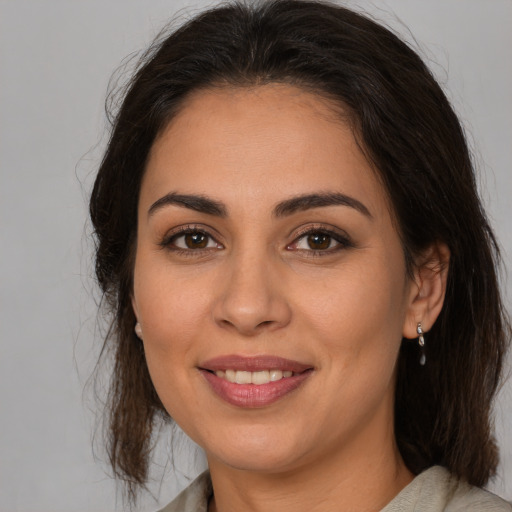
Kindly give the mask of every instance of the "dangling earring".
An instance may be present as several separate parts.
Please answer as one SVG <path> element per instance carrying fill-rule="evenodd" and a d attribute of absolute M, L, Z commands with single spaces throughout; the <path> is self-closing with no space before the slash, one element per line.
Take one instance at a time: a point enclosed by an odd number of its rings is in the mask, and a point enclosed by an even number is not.
<path fill-rule="evenodd" d="M 418 344 L 420 348 L 420 357 L 419 362 L 421 366 L 425 366 L 426 362 L 425 343 L 424 334 L 421 323 L 417 323 Z"/>
<path fill-rule="evenodd" d="M 137 336 L 141 341 L 142 339 L 142 328 L 139 322 L 137 322 L 134 329 Z"/>

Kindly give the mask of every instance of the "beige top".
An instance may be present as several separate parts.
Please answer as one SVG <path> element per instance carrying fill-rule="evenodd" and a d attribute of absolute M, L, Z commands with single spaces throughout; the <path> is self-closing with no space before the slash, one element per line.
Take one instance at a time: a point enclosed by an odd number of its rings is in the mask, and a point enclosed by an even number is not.
<path fill-rule="evenodd" d="M 512 512 L 512 505 L 493 494 L 487 491 L 469 485 L 452 476 L 446 469 L 440 466 L 435 466 L 428 469 L 419 475 L 394 498 L 381 512 L 466 512 L 470 511 L 479 512 Z M 208 472 L 204 472 L 188 487 L 160 512 L 207 512 L 208 501 L 212 493 L 211 481 Z"/>

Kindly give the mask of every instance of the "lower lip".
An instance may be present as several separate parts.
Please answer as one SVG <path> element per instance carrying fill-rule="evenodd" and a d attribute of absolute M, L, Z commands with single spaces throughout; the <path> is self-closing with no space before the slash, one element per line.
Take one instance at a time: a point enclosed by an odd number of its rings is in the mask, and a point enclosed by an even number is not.
<path fill-rule="evenodd" d="M 308 370 L 296 375 L 265 384 L 258 385 L 252 384 L 237 384 L 218 377 L 209 371 L 201 370 L 201 372 L 213 391 L 222 399 L 232 405 L 245 408 L 259 408 L 267 406 L 276 402 L 298 388 L 313 372 Z"/>

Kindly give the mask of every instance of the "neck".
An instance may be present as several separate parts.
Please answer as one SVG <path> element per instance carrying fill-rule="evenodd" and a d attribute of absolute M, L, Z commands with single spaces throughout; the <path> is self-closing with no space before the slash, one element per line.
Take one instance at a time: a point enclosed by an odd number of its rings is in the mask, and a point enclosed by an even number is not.
<path fill-rule="evenodd" d="M 282 512 L 321 512 L 337 510 L 364 512 L 379 511 L 401 491 L 413 478 L 398 452 L 391 427 L 388 432 L 373 432 L 372 429 L 360 434 L 347 447 L 331 451 L 324 457 L 306 461 L 292 469 L 273 472 L 252 471 L 230 467 L 212 457 L 208 457 L 214 492 L 214 496 L 210 503 L 209 512 L 236 512 L 243 511 L 260 512 L 276 509 Z"/>

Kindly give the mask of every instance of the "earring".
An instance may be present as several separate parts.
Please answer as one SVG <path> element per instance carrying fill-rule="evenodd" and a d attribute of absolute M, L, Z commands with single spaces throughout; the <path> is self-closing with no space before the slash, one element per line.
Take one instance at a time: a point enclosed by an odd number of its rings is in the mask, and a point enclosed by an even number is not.
<path fill-rule="evenodd" d="M 142 340 L 142 328 L 139 322 L 137 322 L 134 329 L 137 337 Z"/>
<path fill-rule="evenodd" d="M 426 362 L 425 343 L 424 334 L 421 323 L 417 323 L 418 344 L 420 348 L 420 358 L 419 362 L 421 366 L 425 366 Z"/>

